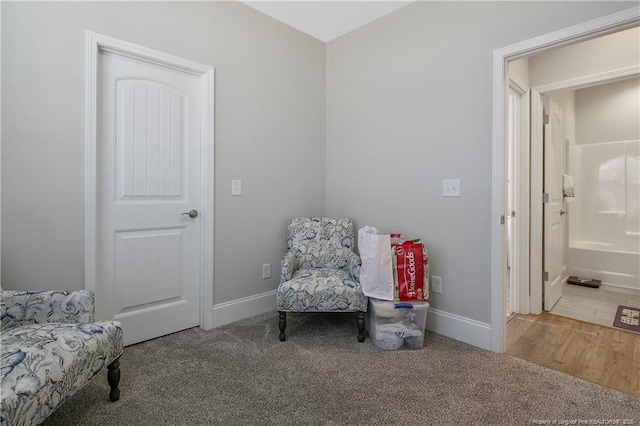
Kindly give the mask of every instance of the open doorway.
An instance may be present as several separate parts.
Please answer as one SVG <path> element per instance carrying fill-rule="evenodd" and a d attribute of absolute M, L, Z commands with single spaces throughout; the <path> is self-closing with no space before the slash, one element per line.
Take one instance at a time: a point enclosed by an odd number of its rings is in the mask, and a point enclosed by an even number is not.
<path fill-rule="evenodd" d="M 561 298 L 569 276 L 590 277 L 604 283 L 606 294 L 618 289 L 626 290 L 630 299 L 639 289 L 638 282 L 640 235 L 634 224 L 638 221 L 637 170 L 640 133 L 639 104 L 640 99 L 638 46 L 640 42 L 640 29 L 635 27 L 509 63 L 509 82 L 506 125 L 508 160 L 507 201 L 509 215 L 507 269 L 512 270 L 513 246 L 525 253 L 526 247 L 517 244 L 518 234 L 529 234 L 528 227 L 511 227 L 516 213 L 512 207 L 520 201 L 521 195 L 529 192 L 528 187 L 512 185 L 514 170 L 516 179 L 530 180 L 531 272 L 528 284 L 526 277 L 510 281 L 511 293 L 530 293 L 530 306 L 516 304 L 514 311 L 520 313 L 551 311 Z M 522 85 L 531 84 L 531 116 L 519 115 L 513 101 L 514 95 L 512 87 L 514 78 L 525 81 Z M 588 81 L 581 74 L 569 80 L 549 81 L 562 74 L 567 61 L 583 62 Z M 603 58 L 597 65 L 606 72 L 589 74 L 588 61 L 599 56 Z M 530 123 L 530 139 L 525 132 L 514 144 L 512 128 L 525 127 Z M 596 256 L 601 263 L 607 255 L 611 260 L 597 269 L 586 264 L 587 258 Z M 605 62 L 607 52 L 616 48 L 622 60 Z M 584 253 L 584 250 L 595 250 L 594 244 L 610 248 L 606 254 Z M 518 150 L 531 151 L 531 159 L 519 157 Z M 520 206 L 521 223 L 529 221 L 524 208 Z M 531 173 L 517 173 L 518 169 L 529 164 Z M 604 157 L 611 157 L 608 164 L 595 163 Z M 601 178 L 593 175 L 602 167 L 609 168 L 600 172 Z M 582 151 L 588 163 L 581 167 Z M 586 313 L 577 319 L 588 320 Z M 552 73 L 552 68 L 559 68 L 560 72 Z M 592 316 L 600 315 L 592 311 Z"/>
<path fill-rule="evenodd" d="M 555 106 L 563 120 L 561 137 L 552 140 L 562 160 L 557 165 L 562 178 L 555 186 L 564 193 L 561 202 L 561 221 L 562 235 L 560 252 L 555 254 L 567 270 L 562 276 L 562 285 L 556 298 L 544 297 L 545 311 L 575 319 L 605 326 L 612 326 L 619 306 L 640 307 L 640 216 L 638 211 L 640 179 L 640 81 L 636 73 L 625 78 L 600 82 L 574 90 L 558 90 L 543 96 L 548 106 Z M 546 157 L 547 141 L 545 137 L 545 176 L 549 166 Z M 627 30 L 639 40 L 637 29 Z M 545 237 L 549 228 L 545 222 Z M 554 125 L 552 121 L 544 127 Z"/>
<path fill-rule="evenodd" d="M 544 53 L 572 47 L 582 42 L 603 38 L 638 26 L 640 9 L 636 7 L 607 17 L 601 20 L 593 21 L 494 51 L 494 150 L 493 211 L 497 220 L 492 225 L 492 349 L 501 352 L 505 351 L 506 319 L 506 295 L 509 281 L 507 277 L 507 265 L 508 231 L 504 225 L 509 214 L 507 189 L 508 149 L 506 122 L 508 80 L 507 65 L 521 59 L 531 59 Z M 528 174 L 529 180 L 529 218 L 525 218 L 524 211 L 515 211 L 521 223 L 528 221 L 530 240 L 528 245 L 519 245 L 517 249 L 525 261 L 518 262 L 518 266 L 529 269 L 527 291 L 520 291 L 521 296 L 529 302 L 522 308 L 534 314 L 542 312 L 543 291 L 542 260 L 543 189 L 542 168 L 536 169 L 532 167 Z M 596 61 L 590 69 L 571 62 L 563 68 L 564 77 L 549 81 L 548 73 L 534 85 L 531 81 L 531 74 L 527 78 L 535 90 L 530 90 L 531 102 L 530 112 L 532 117 L 542 117 L 542 93 L 553 92 L 570 82 L 576 87 L 587 86 L 604 79 L 615 80 L 639 72 L 637 57 L 633 65 L 619 66 L 616 70 L 597 68 L 606 62 Z M 542 145 L 533 145 L 535 141 L 543 141 L 542 128 L 537 128 L 532 122 L 529 141 L 531 141 L 530 164 L 542 164 Z M 583 72 L 577 76 L 571 75 L 572 71 Z M 521 289 L 522 281 L 515 284 Z"/>

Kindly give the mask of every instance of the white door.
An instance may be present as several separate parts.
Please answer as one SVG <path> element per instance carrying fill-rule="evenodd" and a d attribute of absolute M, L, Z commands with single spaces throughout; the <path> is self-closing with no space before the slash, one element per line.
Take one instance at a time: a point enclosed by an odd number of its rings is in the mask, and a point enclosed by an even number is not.
<path fill-rule="evenodd" d="M 563 200 L 562 181 L 564 141 L 563 120 L 562 110 L 552 98 L 546 98 L 545 103 L 545 114 L 549 116 L 548 123 L 544 127 L 544 190 L 546 199 L 544 205 L 544 253 L 543 257 L 544 279 L 544 309 L 548 311 L 555 305 L 562 295 L 562 286 L 566 269 L 563 250 L 564 233 L 562 215 Z"/>
<path fill-rule="evenodd" d="M 99 319 L 115 319 L 122 322 L 125 344 L 131 344 L 199 325 L 200 317 L 201 221 L 201 191 L 201 152 L 203 93 L 201 77 L 168 67 L 107 51 L 101 51 L 98 56 L 97 107 L 97 124 L 96 315 Z"/>

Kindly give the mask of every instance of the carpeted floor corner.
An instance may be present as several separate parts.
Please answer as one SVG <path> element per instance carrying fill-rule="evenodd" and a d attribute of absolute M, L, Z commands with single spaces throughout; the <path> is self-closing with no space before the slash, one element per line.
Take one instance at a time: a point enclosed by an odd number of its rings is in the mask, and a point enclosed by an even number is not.
<path fill-rule="evenodd" d="M 44 425 L 396 425 L 446 425 L 451 424 L 530 425 L 540 420 L 575 421 L 631 421 L 640 425 L 640 399 L 505 355 L 485 351 L 433 333 L 426 333 L 424 349 L 409 351 L 383 351 L 375 348 L 369 338 L 363 344 L 357 341 L 354 317 L 337 314 L 292 314 L 288 316 L 287 342 L 278 341 L 277 312 L 271 312 L 209 331 L 195 328 L 125 348 L 121 361 L 121 400 L 112 404 L 108 400 L 108 388 L 105 371 L 48 418 Z"/>

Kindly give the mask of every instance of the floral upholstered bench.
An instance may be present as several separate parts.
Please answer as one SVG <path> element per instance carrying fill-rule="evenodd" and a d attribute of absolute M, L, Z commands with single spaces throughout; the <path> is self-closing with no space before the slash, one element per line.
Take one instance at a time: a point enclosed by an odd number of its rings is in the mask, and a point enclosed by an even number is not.
<path fill-rule="evenodd" d="M 0 334 L 1 400 L 0 425 L 31 425 L 40 423 L 71 396 L 89 382 L 104 366 L 108 366 L 107 376 L 110 387 L 110 401 L 119 400 L 119 358 L 123 351 L 122 329 L 120 323 L 112 321 L 94 322 L 94 295 L 89 290 L 71 291 L 59 291 L 29 292 L 19 291 L 1 291 L 1 330 Z"/>

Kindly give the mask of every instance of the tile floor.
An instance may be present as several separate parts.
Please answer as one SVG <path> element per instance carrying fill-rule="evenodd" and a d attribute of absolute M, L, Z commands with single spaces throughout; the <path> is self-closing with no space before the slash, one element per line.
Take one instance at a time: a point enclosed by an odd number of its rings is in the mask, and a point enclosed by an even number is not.
<path fill-rule="evenodd" d="M 615 314 L 619 305 L 638 307 L 640 308 L 640 291 L 608 286 L 604 285 L 599 288 L 594 288 L 565 284 L 563 288 L 563 295 L 553 308 L 551 309 L 550 313 L 591 323 L 607 326 L 612 326 Z"/>

